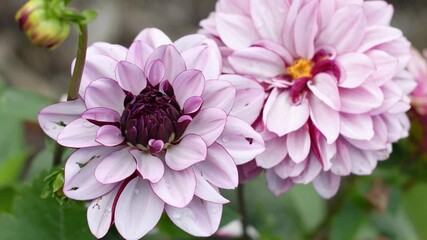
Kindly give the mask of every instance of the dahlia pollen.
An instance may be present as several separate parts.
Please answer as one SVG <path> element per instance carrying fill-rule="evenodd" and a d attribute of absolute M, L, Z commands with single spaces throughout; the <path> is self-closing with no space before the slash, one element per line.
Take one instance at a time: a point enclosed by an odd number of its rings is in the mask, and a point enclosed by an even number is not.
<path fill-rule="evenodd" d="M 311 60 L 303 59 L 298 59 L 295 64 L 287 68 L 287 70 L 290 76 L 292 76 L 293 79 L 298 79 L 306 77 L 311 78 L 312 76 L 311 71 L 313 66 L 313 62 Z"/>

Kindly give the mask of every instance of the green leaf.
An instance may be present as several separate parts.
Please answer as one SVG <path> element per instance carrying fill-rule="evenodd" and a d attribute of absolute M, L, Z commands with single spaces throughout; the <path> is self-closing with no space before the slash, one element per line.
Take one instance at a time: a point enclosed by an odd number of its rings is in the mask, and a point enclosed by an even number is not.
<path fill-rule="evenodd" d="M 13 117 L 17 119 L 22 120 L 36 121 L 38 112 L 44 107 L 52 103 L 52 100 L 37 94 L 13 88 L 7 88 L 1 92 L 0 97 L 0 115 L 5 115 Z"/>
<path fill-rule="evenodd" d="M 427 215 L 427 204 L 424 203 L 427 198 L 427 183 L 419 183 L 413 187 L 410 191 L 402 195 L 403 201 L 403 205 L 408 217 L 412 223 L 417 232 L 421 239 L 427 239 L 426 217 Z"/>
<path fill-rule="evenodd" d="M 16 192 L 14 188 L 9 186 L 8 187 L 4 187 L 0 189 L 0 215 L 5 212 L 9 212 L 9 214 L 12 210 L 12 205 L 15 195 Z"/>
<path fill-rule="evenodd" d="M 368 214 L 360 206 L 355 204 L 350 201 L 346 202 L 341 210 L 332 220 L 330 235 L 330 240 L 339 240 L 346 239 L 350 240 L 355 238 L 356 235 L 361 226 L 368 220 Z"/>
<path fill-rule="evenodd" d="M 81 23 L 79 24 L 87 24 L 93 21 L 97 16 L 97 12 L 94 10 L 83 10 L 85 11 L 81 12 L 81 16 L 85 17 L 84 18 L 84 20 L 79 22 Z"/>
<path fill-rule="evenodd" d="M 33 184 L 23 187 L 20 192 L 15 198 L 11 214 L 4 214 L 0 216 L 0 240 L 20 239 L 25 240 L 37 240 L 41 239 L 52 240 L 84 240 L 93 238 L 87 226 L 86 217 L 86 210 L 83 203 L 72 202 L 65 204 L 59 205 L 54 198 L 45 199 L 41 199 L 39 195 L 44 185 L 43 178 L 41 177 L 35 180 Z"/>

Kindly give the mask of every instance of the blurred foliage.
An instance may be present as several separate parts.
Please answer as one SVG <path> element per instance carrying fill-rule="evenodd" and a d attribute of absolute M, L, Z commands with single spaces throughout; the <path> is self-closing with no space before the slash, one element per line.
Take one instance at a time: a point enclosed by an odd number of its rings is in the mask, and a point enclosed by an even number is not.
<path fill-rule="evenodd" d="M 334 240 L 398 239 L 409 240 L 420 240 L 427 239 L 427 228 L 425 228 L 425 218 L 427 214 L 427 207 L 424 203 L 427 198 L 427 181 L 426 127 L 421 117 L 412 115 L 413 127 L 410 137 L 395 145 L 393 154 L 387 161 L 381 162 L 372 176 L 355 176 L 344 178 L 339 193 L 330 200 L 325 200 L 318 196 L 311 185 L 303 186 L 296 186 L 286 194 L 278 197 L 269 192 L 263 176 L 259 177 L 245 186 L 245 196 L 247 208 L 248 221 L 259 233 L 260 239 L 273 240 L 329 239 Z M 46 139 L 36 123 L 37 113 L 42 107 L 53 101 L 36 94 L 9 87 L 0 81 L 0 176 L 0 240 L 13 239 L 25 240 L 38 239 L 52 240 L 63 239 L 94 239 L 87 226 L 85 204 L 67 200 L 61 205 L 52 196 L 52 192 L 58 192 L 62 175 L 51 170 L 54 142 Z M 155 240 L 182 239 L 198 239 L 185 233 L 177 227 L 164 215 L 154 231 L 146 238 Z M 224 206 L 221 227 L 240 217 L 237 209 L 235 191 L 223 191 L 224 195 L 230 200 L 230 204 Z M 113 226 L 104 239 L 112 240 L 121 238 Z M 44 194 L 45 200 L 40 197 L 44 189 L 51 190 Z M 73 151 L 67 150 L 64 159 Z"/>

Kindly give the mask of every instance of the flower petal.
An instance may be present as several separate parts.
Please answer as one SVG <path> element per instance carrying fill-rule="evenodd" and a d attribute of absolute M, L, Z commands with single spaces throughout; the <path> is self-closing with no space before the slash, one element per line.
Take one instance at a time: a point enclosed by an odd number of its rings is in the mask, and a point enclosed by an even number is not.
<path fill-rule="evenodd" d="M 193 47 L 186 50 L 181 53 L 184 60 L 188 69 L 194 69 L 199 70 L 202 72 L 206 79 L 217 79 L 221 73 L 222 59 L 218 47 L 214 41 L 209 39 L 206 39 L 203 44 L 198 45 Z"/>
<path fill-rule="evenodd" d="M 207 151 L 207 147 L 205 142 L 200 136 L 192 134 L 188 134 L 176 145 L 172 145 L 167 149 L 165 157 L 166 164 L 172 169 L 178 171 L 185 169 L 193 165 L 206 159 Z"/>
<path fill-rule="evenodd" d="M 133 63 L 141 69 L 145 69 L 145 67 L 147 60 L 149 56 L 154 51 L 152 47 L 151 47 L 147 44 L 141 41 L 134 41 L 127 52 L 126 61 Z"/>
<path fill-rule="evenodd" d="M 147 79 L 143 71 L 137 66 L 129 62 L 126 61 L 122 61 L 118 63 L 116 70 L 116 78 L 121 88 L 134 94 L 135 95 L 139 95 L 142 90 L 147 86 Z"/>
<path fill-rule="evenodd" d="M 229 153 L 233 158 L 236 164 L 238 165 L 246 163 L 253 159 L 260 154 L 265 150 L 264 143 L 261 135 L 257 132 L 248 124 L 242 120 L 233 116 L 229 116 L 227 119 L 224 130 L 219 138 L 217 142 L 223 146 Z"/>
<path fill-rule="evenodd" d="M 120 114 L 113 110 L 108 108 L 103 108 L 100 107 L 96 108 L 92 108 L 83 112 L 82 117 L 83 118 L 87 120 L 99 122 L 108 123 L 116 123 L 120 121 Z"/>
<path fill-rule="evenodd" d="M 341 105 L 341 112 L 356 114 L 365 113 L 371 111 L 376 108 L 381 106 L 384 100 L 384 96 L 380 88 L 373 82 L 367 81 L 362 85 L 356 88 L 352 89 L 348 89 L 342 88 L 340 89 Z M 363 101 L 359 100 L 363 99 Z"/>
<path fill-rule="evenodd" d="M 278 0 L 271 0 L 267 1 L 261 0 L 250 0 L 250 6 L 251 16 L 255 27 L 260 36 L 265 39 L 273 40 L 277 42 L 281 42 L 281 32 L 282 24 L 285 18 L 286 5 L 284 1 Z"/>
<path fill-rule="evenodd" d="M 156 226 L 163 212 L 164 206 L 164 202 L 156 196 L 156 195 L 152 190 L 148 182 L 137 177 L 130 181 L 125 187 L 118 200 L 114 215 L 115 225 L 120 234 L 126 239 L 140 239 Z"/>
<path fill-rule="evenodd" d="M 322 166 L 320 162 L 314 155 L 315 154 L 309 154 L 311 155 L 307 158 L 307 162 L 303 172 L 297 176 L 292 178 L 293 183 L 303 184 L 307 184 L 313 181 L 318 175 L 321 171 L 322 170 Z"/>
<path fill-rule="evenodd" d="M 189 98 L 184 102 L 183 113 L 188 114 L 197 113 L 195 112 L 199 111 L 204 103 L 203 98 L 198 96 L 194 96 Z"/>
<path fill-rule="evenodd" d="M 217 30 L 222 41 L 229 47 L 233 49 L 237 49 L 247 47 L 251 45 L 255 40 L 259 39 L 257 32 L 254 25 L 249 17 L 239 15 L 222 13 L 216 13 L 215 18 Z"/>
<path fill-rule="evenodd" d="M 172 222 L 180 228 L 186 232 L 194 236 L 201 237 L 206 237 L 210 236 L 216 232 L 219 226 L 222 213 L 222 204 L 218 204 L 205 201 L 195 196 L 192 201 L 188 205 L 183 208 L 178 208 L 166 205 L 165 210 Z"/>
<path fill-rule="evenodd" d="M 104 42 L 97 42 L 88 47 L 87 51 L 87 55 L 89 56 L 94 55 L 101 55 L 109 57 L 117 61 L 121 61 L 122 60 L 126 57 L 127 49 L 124 47 L 120 45 L 115 44 L 111 44 Z"/>
<path fill-rule="evenodd" d="M 372 118 L 371 116 L 364 114 L 348 114 L 342 113 L 340 119 L 341 119 L 340 124 L 340 133 L 344 136 L 352 139 L 359 140 L 370 140 L 374 136 L 374 132 Z"/>
<path fill-rule="evenodd" d="M 315 76 L 313 80 L 308 82 L 308 86 L 312 93 L 318 98 L 327 105 L 333 109 L 339 111 L 341 107 L 340 97 L 337 85 L 337 80 L 329 74 L 322 73 Z"/>
<path fill-rule="evenodd" d="M 293 104 L 290 96 L 289 91 L 284 91 L 279 93 L 277 97 L 272 104 L 271 107 L 267 113 L 267 117 L 263 120 L 266 124 L 268 130 L 282 136 L 288 133 L 296 130 L 303 126 L 307 122 L 309 115 L 309 108 L 308 101 L 304 98 L 300 104 Z"/>
<path fill-rule="evenodd" d="M 82 76 L 81 82 L 79 90 L 79 95 L 84 98 L 87 87 L 94 81 L 100 78 L 107 78 L 114 79 L 115 75 L 115 69 L 118 62 L 115 60 L 109 57 L 101 55 L 87 55 Z M 74 61 L 71 68 L 74 69 Z"/>
<path fill-rule="evenodd" d="M 59 134 L 66 125 L 75 120 L 79 118 L 80 116 L 86 109 L 83 101 L 79 97 L 79 99 L 71 101 L 57 103 L 46 107 L 41 110 L 38 116 L 38 121 L 43 131 L 50 137 L 56 140 Z"/>
<path fill-rule="evenodd" d="M 214 185 L 221 188 L 230 189 L 234 189 L 238 184 L 238 174 L 237 169 L 232 157 L 230 155 L 220 144 L 214 143 L 208 149 L 206 160 L 197 164 L 195 167 L 200 173 L 204 178 Z"/>
<path fill-rule="evenodd" d="M 202 108 L 220 108 L 227 113 L 231 113 L 230 112 L 235 102 L 236 94 L 236 90 L 230 82 L 224 81 L 214 80 L 210 80 L 205 82 L 205 87 L 201 96 L 204 100 Z"/>
<path fill-rule="evenodd" d="M 337 61 L 340 65 L 343 71 L 342 70 L 341 78 L 339 82 L 339 86 L 345 88 L 354 88 L 359 86 L 365 82 L 375 71 L 375 66 L 372 60 L 367 55 L 359 53 L 347 53 L 349 54 L 344 54 L 337 57 Z"/>
<path fill-rule="evenodd" d="M 246 48 L 235 51 L 232 55 L 228 57 L 229 62 L 236 73 L 244 75 L 248 75 L 263 78 L 269 77 L 273 77 L 285 73 L 285 65 L 284 61 L 280 56 L 273 52 L 264 48 L 258 47 L 249 47 L 251 48 Z"/>
<path fill-rule="evenodd" d="M 299 130 L 292 132 L 287 135 L 287 139 L 286 144 L 288 150 L 288 154 L 292 161 L 296 163 L 300 163 L 306 159 L 310 151 L 311 147 L 311 143 L 310 136 L 308 130 L 306 126 L 302 126 Z M 284 148 L 284 146 L 281 147 Z"/>
<path fill-rule="evenodd" d="M 163 201 L 169 205 L 174 206 L 180 208 L 187 206 L 190 202 L 194 195 L 196 184 L 195 174 L 192 168 L 188 168 L 180 171 L 175 171 L 166 166 L 165 167 L 165 172 L 163 178 L 159 182 L 155 183 L 150 183 L 153 190 Z"/>
<path fill-rule="evenodd" d="M 331 172 L 321 172 L 313 181 L 313 185 L 316 191 L 324 198 L 328 199 L 335 195 L 339 189 L 341 177 Z"/>
<path fill-rule="evenodd" d="M 133 155 L 137 162 L 137 170 L 141 175 L 143 179 L 146 179 L 154 183 L 158 182 L 163 177 L 164 173 L 164 165 L 161 159 L 157 157 L 139 150 L 138 149 L 134 149 L 129 152 Z"/>
<path fill-rule="evenodd" d="M 118 150 L 118 148 L 100 146 L 98 147 L 84 148 L 76 150 L 69 158 L 65 166 L 65 180 L 63 190 L 65 195 L 70 198 L 78 200 L 89 200 L 97 198 L 111 191 L 117 184 L 102 184 L 97 181 L 95 177 L 95 169 L 104 158 L 112 152 Z"/>
<path fill-rule="evenodd" d="M 119 189 L 121 185 L 117 185 L 113 190 L 106 194 L 92 201 L 87 210 L 87 219 L 90 231 L 95 237 L 100 238 L 104 237 L 107 233 L 109 229 L 112 224 L 113 218 L 113 214 L 114 202 Z"/>
<path fill-rule="evenodd" d="M 288 148 L 284 146 L 286 146 L 286 137 L 277 137 L 265 142 L 265 151 L 264 151 L 259 155 L 256 158 L 257 165 L 266 169 L 271 168 L 275 166 L 281 162 L 286 157 L 288 153 Z"/>
<path fill-rule="evenodd" d="M 163 45 L 172 44 L 172 42 L 169 37 L 160 30 L 156 28 L 147 28 L 140 32 L 135 39 L 135 41 L 140 41 L 147 44 L 150 47 L 154 49 L 158 47 Z"/>
<path fill-rule="evenodd" d="M 273 169 L 267 169 L 265 174 L 267 182 L 267 185 L 271 192 L 277 196 L 278 196 L 286 192 L 291 189 L 291 188 L 294 184 L 290 178 L 288 179 L 282 179 L 277 176 Z"/>
<path fill-rule="evenodd" d="M 309 96 L 310 108 L 310 117 L 317 129 L 324 135 L 327 140 L 327 143 L 330 144 L 334 142 L 338 138 L 340 130 L 339 128 L 340 124 L 340 117 L 339 113 L 331 108 L 325 104 L 315 96 Z"/>
<path fill-rule="evenodd" d="M 365 37 L 363 43 L 358 49 L 359 52 L 364 52 L 379 45 L 398 39 L 402 37 L 402 33 L 399 29 L 390 27 L 388 26 L 372 26 L 366 29 Z"/>
<path fill-rule="evenodd" d="M 317 13 L 318 5 L 317 1 L 312 1 L 305 4 L 299 12 L 296 18 L 294 27 L 295 49 L 298 56 L 305 59 L 310 59 L 314 56 L 315 50 L 315 45 L 314 47 L 315 39 L 316 35 L 318 31 L 317 18 L 318 18 Z"/>
<path fill-rule="evenodd" d="M 95 108 L 100 107 L 108 108 L 114 110 L 119 113 L 122 113 L 124 109 L 124 105 L 123 103 L 125 98 L 125 94 L 123 90 L 115 80 L 105 78 L 101 78 L 92 82 L 87 88 L 85 94 L 85 102 L 87 109 Z"/>
<path fill-rule="evenodd" d="M 150 82 L 152 86 L 155 86 L 162 82 L 165 76 L 166 72 L 165 66 L 161 60 L 157 60 L 150 62 L 146 67 L 146 72 L 148 77 L 148 81 Z"/>
<path fill-rule="evenodd" d="M 196 184 L 195 195 L 203 200 L 215 203 L 224 204 L 229 203 L 229 201 L 222 196 L 219 192 L 218 188 L 211 185 L 200 173 L 196 173 Z"/>
<path fill-rule="evenodd" d="M 101 127 L 100 127 L 96 135 L 96 141 L 101 144 L 105 146 L 116 146 L 120 144 L 124 141 L 124 137 L 123 137 L 120 129 L 115 126 L 111 125 L 105 125 Z"/>
<path fill-rule="evenodd" d="M 157 60 L 161 60 L 166 70 L 164 78 L 165 80 L 169 80 L 171 83 L 175 79 L 177 75 L 186 70 L 186 66 L 184 61 L 181 55 L 176 48 L 172 45 L 165 45 L 157 48 L 154 51 L 149 57 L 147 61 L 148 64 L 152 62 Z M 146 65 L 147 68 L 149 65 Z M 146 68 L 146 72 L 148 72 Z"/>
<path fill-rule="evenodd" d="M 188 126 L 183 135 L 184 137 L 188 134 L 193 134 L 201 136 L 205 142 L 207 146 L 213 145 L 211 144 L 216 141 L 223 131 L 225 127 L 227 119 L 226 113 L 222 110 L 218 108 L 207 108 L 201 110 L 194 118 Z"/>
<path fill-rule="evenodd" d="M 202 93 L 205 87 L 205 79 L 202 73 L 198 70 L 188 70 L 179 74 L 174 80 L 172 84 L 177 102 L 179 103 L 181 107 L 184 107 L 184 103 L 190 98 L 196 96 L 201 96 Z"/>
<path fill-rule="evenodd" d="M 130 147 L 126 147 L 109 155 L 100 163 L 96 169 L 95 174 L 96 179 L 101 183 L 106 184 L 118 182 L 123 180 L 128 177 L 135 172 L 136 168 L 136 164 L 134 159 L 130 153 L 129 154 Z"/>
<path fill-rule="evenodd" d="M 59 144 L 67 147 L 76 148 L 80 148 L 97 146 L 101 145 L 96 141 L 96 134 L 99 128 L 100 127 L 84 119 L 80 118 L 68 124 L 60 133 L 57 140 Z"/>

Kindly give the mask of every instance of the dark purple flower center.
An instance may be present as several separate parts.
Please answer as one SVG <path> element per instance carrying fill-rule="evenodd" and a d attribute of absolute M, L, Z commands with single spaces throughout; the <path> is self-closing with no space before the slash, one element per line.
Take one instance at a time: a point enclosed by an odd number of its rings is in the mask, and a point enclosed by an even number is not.
<path fill-rule="evenodd" d="M 171 85 L 167 81 L 162 87 L 162 92 L 157 87 L 147 86 L 140 94 L 136 96 L 128 92 L 124 102 L 125 109 L 121 117 L 120 126 L 123 135 L 128 144 L 143 150 L 148 150 L 152 151 L 151 148 L 161 148 L 154 151 L 157 152 L 163 150 L 163 144 L 172 143 L 180 137 L 183 133 L 188 124 L 188 121 L 179 121 L 182 115 L 180 107 L 175 98 Z"/>

